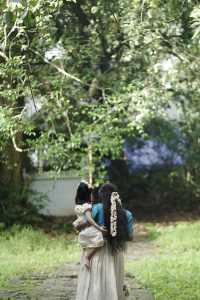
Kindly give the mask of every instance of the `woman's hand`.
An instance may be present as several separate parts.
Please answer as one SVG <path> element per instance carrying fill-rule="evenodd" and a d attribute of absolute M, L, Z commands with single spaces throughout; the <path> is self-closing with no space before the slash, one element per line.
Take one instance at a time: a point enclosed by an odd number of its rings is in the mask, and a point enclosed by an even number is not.
<path fill-rule="evenodd" d="M 101 227 L 101 230 L 102 234 L 107 234 L 108 230 L 107 231 L 106 227 Z"/>
<path fill-rule="evenodd" d="M 133 234 L 128 234 L 127 239 L 127 241 L 133 241 Z"/>
<path fill-rule="evenodd" d="M 79 232 L 80 232 L 88 226 L 88 222 L 86 221 L 80 221 L 76 228 Z"/>

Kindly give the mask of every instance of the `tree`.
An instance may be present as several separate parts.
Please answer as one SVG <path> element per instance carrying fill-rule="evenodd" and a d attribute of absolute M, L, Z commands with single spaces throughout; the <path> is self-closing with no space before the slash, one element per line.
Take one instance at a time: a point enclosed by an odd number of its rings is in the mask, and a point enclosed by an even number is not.
<path fill-rule="evenodd" d="M 74 169 L 81 170 L 83 174 L 95 175 L 96 183 L 105 179 L 105 166 L 101 163 L 105 158 L 112 160 L 123 158 L 124 154 L 123 148 L 126 137 L 141 137 L 145 139 L 152 139 L 149 128 L 154 126 L 156 119 L 167 121 L 181 136 L 185 153 L 183 166 L 172 172 L 171 177 L 186 181 L 192 188 L 194 181 L 196 192 L 199 170 L 197 161 L 198 149 L 195 144 L 198 133 L 198 76 L 198 20 L 198 7 L 195 1 L 157 1 L 141 1 L 119 0 L 114 2 L 106 1 L 52 1 L 43 1 L 9 1 L 1 6 L 2 29 L 1 34 L 3 45 L 0 53 L 1 57 L 1 94 L 2 103 L 1 114 L 4 121 L 0 133 L 4 137 L 1 148 L 4 156 L 8 137 L 15 152 L 24 151 L 23 149 L 36 149 L 41 150 L 46 161 L 55 171 Z M 38 102 L 41 107 L 31 119 L 26 117 L 24 108 L 27 96 Z M 181 112 L 181 120 L 168 121 L 166 111 L 172 102 Z M 162 139 L 170 144 L 174 134 Z"/>
<path fill-rule="evenodd" d="M 72 2 L 66 1 L 60 2 L 60 8 L 56 1 L 52 1 L 47 9 L 42 4 L 36 5 L 36 1 L 30 2 L 29 6 L 24 2 L 10 2 L 3 15 L 5 24 L 4 33 L 10 25 L 10 30 L 4 40 L 4 51 L 2 55 L 4 62 L 4 79 L 12 71 L 15 63 L 15 75 L 19 85 L 14 84 L 12 105 L 18 101 L 16 90 L 20 91 L 20 97 L 24 98 L 30 91 L 30 81 L 34 93 L 43 96 L 42 109 L 36 118 L 40 119 L 44 127 L 48 128 L 48 132 L 43 131 L 36 141 L 25 139 L 28 146 L 41 148 L 48 144 L 45 154 L 46 158 L 56 157 L 52 163 L 55 168 L 81 167 L 74 161 L 81 161 L 80 157 L 89 154 L 91 163 L 91 153 L 93 152 L 93 164 L 96 168 L 98 162 L 101 162 L 103 157 L 108 155 L 114 158 L 122 154 L 123 135 L 135 126 L 132 117 L 132 113 L 137 112 L 137 108 L 133 109 L 130 104 L 130 97 L 125 97 L 124 82 L 131 83 L 130 72 L 125 76 L 124 70 L 128 67 L 124 60 L 128 46 L 125 41 L 119 20 L 122 8 L 119 4 L 116 10 L 104 1 L 99 8 L 88 3 L 84 6 L 82 1 Z M 24 123 L 23 113 L 19 115 L 18 121 L 22 124 L 22 131 L 27 135 L 32 135 L 34 128 L 29 121 Z M 58 45 L 62 47 L 63 55 L 56 54 L 56 62 L 45 59 L 45 54 L 48 49 L 58 49 Z M 15 132 L 10 130 L 13 139 L 15 150 L 21 151 L 15 140 Z M 19 34 L 22 38 L 18 46 L 13 41 Z M 68 18 L 69 30 L 60 30 L 61 26 L 65 27 L 65 22 Z M 10 47 L 15 52 L 8 58 L 6 51 Z M 46 34 L 45 29 L 46 23 L 50 21 L 50 32 Z M 3 92 L 2 96 L 6 99 L 12 91 L 8 90 Z M 66 72 L 63 67 L 65 63 L 70 71 Z M 64 122 L 64 129 L 60 128 L 59 122 Z M 70 41 L 70 47 L 66 47 L 66 41 Z M 16 19 L 13 12 L 17 12 L 18 16 Z M 22 87 L 20 78 L 23 78 L 23 89 Z M 91 174 L 92 166 L 88 166 Z M 46 83 L 41 84 L 45 77 Z M 1 85 L 6 86 L 5 80 Z M 53 72 L 57 70 L 57 75 Z M 44 75 L 48 73 L 48 78 Z M 137 123 L 137 128 L 141 127 Z"/>

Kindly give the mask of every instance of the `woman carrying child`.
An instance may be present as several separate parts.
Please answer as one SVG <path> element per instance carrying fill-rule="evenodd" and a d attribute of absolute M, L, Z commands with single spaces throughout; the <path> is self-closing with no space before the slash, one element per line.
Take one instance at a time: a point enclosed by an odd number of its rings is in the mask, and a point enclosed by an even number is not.
<path fill-rule="evenodd" d="M 106 226 L 107 232 L 104 236 L 105 242 L 104 246 L 98 248 L 90 259 L 90 268 L 82 267 L 83 262 L 85 261 L 84 254 L 81 259 L 81 267 L 79 272 L 76 297 L 76 300 L 125 300 L 124 289 L 124 251 L 126 247 L 126 241 L 131 241 L 133 238 L 133 234 L 132 213 L 125 209 L 121 204 L 120 198 L 117 187 L 113 184 L 107 183 L 101 186 L 99 190 L 99 200 L 102 202 L 92 205 L 92 216 L 94 220 L 101 228 Z"/>

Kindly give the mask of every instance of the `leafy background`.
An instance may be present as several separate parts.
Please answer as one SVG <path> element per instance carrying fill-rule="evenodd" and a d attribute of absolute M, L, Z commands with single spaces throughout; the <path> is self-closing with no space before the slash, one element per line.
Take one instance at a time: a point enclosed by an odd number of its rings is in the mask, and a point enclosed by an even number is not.
<path fill-rule="evenodd" d="M 126 206 L 137 211 L 168 211 L 174 209 L 195 210 L 199 201 L 199 107 L 199 21 L 200 9 L 198 1 L 144 1 L 122 0 L 114 1 L 65 1 L 52 1 L 17 0 L 0 3 L 0 38 L 1 42 L 0 57 L 0 147 L 1 169 L 0 179 L 2 190 L 8 184 L 22 191 L 26 183 L 24 173 L 30 174 L 41 171 L 68 172 L 75 169 L 83 177 L 90 177 L 96 186 L 106 180 L 111 180 L 119 186 Z M 40 158 L 43 162 L 42 168 L 34 167 L 30 159 L 29 153 L 40 153 Z M 158 157 L 145 166 L 144 149 L 150 149 L 150 161 L 153 151 Z M 10 210 L 3 197 L 4 209 Z M 16 201 L 20 203 L 21 196 L 16 193 Z M 4 214 L 2 207 L 0 213 Z M 140 158 L 141 164 L 137 165 Z"/>

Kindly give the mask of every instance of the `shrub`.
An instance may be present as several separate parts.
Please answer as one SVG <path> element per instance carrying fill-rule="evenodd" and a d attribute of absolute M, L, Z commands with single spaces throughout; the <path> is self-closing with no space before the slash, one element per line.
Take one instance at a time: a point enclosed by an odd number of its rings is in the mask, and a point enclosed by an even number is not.
<path fill-rule="evenodd" d="M 26 185 L 22 186 L 14 186 L 10 184 L 0 184 L 0 200 L 1 198 L 0 205 L 0 230 L 15 223 L 22 224 L 32 224 L 41 220 L 41 218 L 38 212 L 44 207 L 47 201 L 46 197 L 42 194 L 32 190 L 28 187 Z"/>

